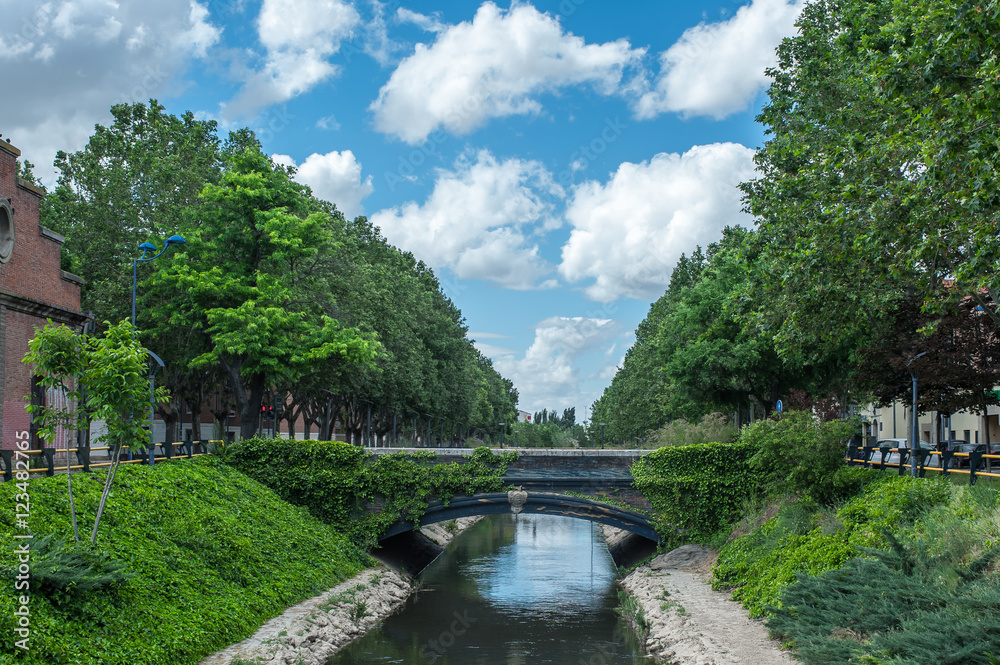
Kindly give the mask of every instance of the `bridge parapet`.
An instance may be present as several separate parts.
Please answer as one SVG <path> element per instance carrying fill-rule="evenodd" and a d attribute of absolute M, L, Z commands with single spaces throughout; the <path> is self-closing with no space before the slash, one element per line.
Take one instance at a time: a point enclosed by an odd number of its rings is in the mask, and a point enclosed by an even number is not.
<path fill-rule="evenodd" d="M 508 471 L 533 471 L 538 470 L 567 471 L 569 476 L 576 472 L 608 470 L 628 472 L 630 466 L 652 450 L 626 449 L 525 448 L 514 448 L 491 448 L 494 455 L 512 451 L 518 453 L 518 460 L 508 467 Z M 472 448 L 374 448 L 370 451 L 377 455 L 396 453 L 425 453 L 430 452 L 436 454 L 440 463 L 462 462 L 474 453 Z"/>

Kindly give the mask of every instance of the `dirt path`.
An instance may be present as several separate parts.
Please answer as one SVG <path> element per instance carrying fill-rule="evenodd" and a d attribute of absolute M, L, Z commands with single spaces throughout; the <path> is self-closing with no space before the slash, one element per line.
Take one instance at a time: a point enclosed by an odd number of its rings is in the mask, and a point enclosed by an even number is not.
<path fill-rule="evenodd" d="M 770 639 L 764 624 L 749 619 L 746 611 L 727 594 L 712 590 L 708 582 L 710 566 L 715 555 L 706 548 L 689 545 L 662 555 L 635 570 L 622 580 L 622 586 L 641 604 L 649 631 L 646 647 L 660 662 L 681 665 L 774 665 L 798 662 L 775 641 Z"/>

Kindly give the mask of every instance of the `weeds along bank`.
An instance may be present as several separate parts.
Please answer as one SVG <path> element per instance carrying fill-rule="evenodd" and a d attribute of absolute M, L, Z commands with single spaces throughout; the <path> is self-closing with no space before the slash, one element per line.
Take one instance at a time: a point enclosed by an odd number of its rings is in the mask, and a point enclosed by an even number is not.
<path fill-rule="evenodd" d="M 819 424 L 795 413 L 779 422 L 765 421 L 745 430 L 737 442 L 657 450 L 633 468 L 636 483 L 657 510 L 668 547 L 683 542 L 697 542 L 720 549 L 713 571 L 713 587 L 731 592 L 754 616 L 765 617 L 771 633 L 793 648 L 795 658 L 807 664 L 926 665 L 945 663 L 986 665 L 1000 661 L 1000 593 L 997 582 L 1000 530 L 1000 505 L 996 488 L 982 482 L 974 488 L 945 478 L 914 479 L 891 472 L 845 467 L 840 460 L 844 439 L 840 423 Z"/>
<path fill-rule="evenodd" d="M 332 587 L 373 563 L 365 553 L 337 530 L 278 497 L 273 491 L 212 457 L 146 466 L 129 466 L 120 468 L 102 521 L 96 549 L 72 547 L 72 532 L 65 476 L 29 480 L 30 528 L 37 542 L 48 533 L 58 539 L 31 553 L 30 635 L 26 651 L 15 647 L 15 615 L 19 595 L 14 591 L 14 534 L 23 533 L 14 523 L 16 483 L 0 484 L 0 500 L 8 509 L 0 512 L 0 530 L 9 548 L 4 560 L 4 589 L 0 596 L 0 662 L 46 665 L 69 663 L 84 665 L 168 665 L 196 663 L 205 655 L 251 635 L 263 622 L 293 604 Z M 103 487 L 103 473 L 74 475 L 73 490 L 83 541 L 87 540 Z"/>

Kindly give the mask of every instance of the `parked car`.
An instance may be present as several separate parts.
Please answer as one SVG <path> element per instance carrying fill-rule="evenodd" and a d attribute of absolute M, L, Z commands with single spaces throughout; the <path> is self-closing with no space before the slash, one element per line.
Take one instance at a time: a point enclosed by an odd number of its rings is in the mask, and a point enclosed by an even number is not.
<path fill-rule="evenodd" d="M 889 447 L 895 449 L 902 447 L 909 448 L 909 441 L 904 438 L 890 438 L 877 440 L 876 448 Z M 890 452 L 886 459 L 886 464 L 893 464 L 898 465 L 899 461 L 899 452 Z M 875 450 L 870 461 L 874 464 L 880 463 L 881 459 L 881 450 Z"/>
<path fill-rule="evenodd" d="M 957 453 L 965 453 L 978 452 L 987 453 L 987 447 L 985 443 L 979 444 L 971 444 L 963 441 L 957 442 L 949 442 L 949 449 Z M 970 467 L 969 457 L 953 457 L 952 468 Z"/>

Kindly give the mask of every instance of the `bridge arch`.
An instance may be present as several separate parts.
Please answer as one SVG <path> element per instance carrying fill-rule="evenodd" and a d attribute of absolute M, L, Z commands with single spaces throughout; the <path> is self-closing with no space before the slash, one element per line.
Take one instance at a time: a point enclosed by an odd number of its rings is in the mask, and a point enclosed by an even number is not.
<path fill-rule="evenodd" d="M 645 514 L 583 497 L 555 493 L 529 492 L 521 513 L 526 514 L 545 514 L 584 519 L 619 528 L 641 536 L 658 543 L 660 539 L 650 519 Z M 459 518 L 491 514 L 508 513 L 511 509 L 507 493 L 483 493 L 468 497 L 454 497 L 446 504 L 440 501 L 431 502 L 417 525 L 410 521 L 397 522 L 378 538 L 381 541 L 418 527 Z"/>

